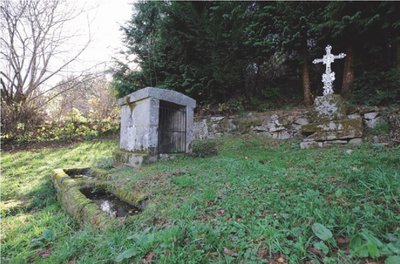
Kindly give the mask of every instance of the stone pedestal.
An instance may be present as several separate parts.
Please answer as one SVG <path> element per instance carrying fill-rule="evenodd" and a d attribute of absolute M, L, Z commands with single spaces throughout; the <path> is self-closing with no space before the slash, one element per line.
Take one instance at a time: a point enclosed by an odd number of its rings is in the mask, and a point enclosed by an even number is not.
<path fill-rule="evenodd" d="M 305 137 L 300 144 L 301 148 L 323 147 L 341 144 L 360 144 L 362 141 L 363 128 L 362 117 L 359 115 L 353 115 L 347 116 L 345 104 L 343 99 L 340 95 L 330 94 L 324 96 L 316 97 L 314 105 L 314 109 L 310 112 L 309 117 L 311 123 L 304 125 L 301 129 L 301 134 Z"/>

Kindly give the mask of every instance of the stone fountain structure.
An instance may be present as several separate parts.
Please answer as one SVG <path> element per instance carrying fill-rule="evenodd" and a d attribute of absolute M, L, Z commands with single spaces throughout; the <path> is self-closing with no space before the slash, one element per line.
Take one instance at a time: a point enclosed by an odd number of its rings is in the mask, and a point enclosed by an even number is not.
<path fill-rule="evenodd" d="M 190 153 L 192 144 L 193 134 L 193 117 L 196 104 L 195 100 L 181 93 L 171 90 L 152 87 L 147 87 L 134 92 L 118 100 L 121 110 L 121 118 L 120 143 L 119 150 L 115 151 L 113 157 L 114 166 L 127 165 L 138 169 L 143 164 L 156 161 L 158 158 L 178 153 Z"/>

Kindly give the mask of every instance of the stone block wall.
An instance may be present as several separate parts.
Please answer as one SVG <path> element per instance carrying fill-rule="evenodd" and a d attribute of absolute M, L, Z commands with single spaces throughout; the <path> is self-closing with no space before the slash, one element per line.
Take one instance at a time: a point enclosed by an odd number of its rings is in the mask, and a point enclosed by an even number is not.
<path fill-rule="evenodd" d="M 194 139 L 200 139 L 215 138 L 223 135 L 236 134 L 257 134 L 276 139 L 288 139 L 298 135 L 302 125 L 308 124 L 308 120 L 306 116 L 306 109 L 296 109 L 289 111 L 274 111 L 262 113 L 247 113 L 246 115 L 224 116 L 218 116 L 196 117 L 193 128 Z"/>
<path fill-rule="evenodd" d="M 222 116 L 197 116 L 194 120 L 193 133 L 194 139 L 206 139 L 219 137 L 223 135 L 236 134 L 256 134 L 265 136 L 269 138 L 284 140 L 295 137 L 301 137 L 301 128 L 310 123 L 309 112 L 305 109 L 295 109 L 287 111 L 283 110 L 258 113 L 248 113 L 244 115 Z M 352 109 L 348 115 L 348 119 L 361 118 L 364 129 L 369 129 L 373 128 L 381 122 L 387 122 L 382 118 L 381 113 L 384 109 L 366 107 L 364 108 Z"/>

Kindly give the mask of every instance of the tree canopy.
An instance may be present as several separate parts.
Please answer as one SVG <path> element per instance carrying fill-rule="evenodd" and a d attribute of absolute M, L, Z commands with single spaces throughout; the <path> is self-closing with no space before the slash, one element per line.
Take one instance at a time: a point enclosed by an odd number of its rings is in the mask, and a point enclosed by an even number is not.
<path fill-rule="evenodd" d="M 384 104 L 388 102 L 399 102 L 400 94 L 399 82 L 400 62 L 400 3 L 392 2 L 214 2 L 160 2 L 142 1 L 134 5 L 134 12 L 130 21 L 123 27 L 126 55 L 134 55 L 134 61 L 138 67 L 134 70 L 119 61 L 114 69 L 114 85 L 120 97 L 146 86 L 155 86 L 178 90 L 204 103 L 237 102 L 246 102 L 247 106 L 260 105 L 261 101 L 277 104 L 303 101 L 305 105 L 311 105 L 313 97 L 322 94 L 321 75 L 324 67 L 311 65 L 312 58 L 321 57 L 327 44 L 332 44 L 334 53 L 347 52 L 348 56 L 341 62 L 335 62 L 334 70 L 337 74 L 334 90 L 359 103 Z M 373 93 L 374 101 L 368 101 Z"/>

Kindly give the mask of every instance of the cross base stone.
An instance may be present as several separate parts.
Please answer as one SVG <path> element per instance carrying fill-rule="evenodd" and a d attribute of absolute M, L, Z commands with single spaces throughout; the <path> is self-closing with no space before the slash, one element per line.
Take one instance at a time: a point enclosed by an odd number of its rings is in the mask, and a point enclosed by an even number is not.
<path fill-rule="evenodd" d="M 346 107 L 343 98 L 339 95 L 330 94 L 324 96 L 316 97 L 314 105 L 314 109 L 309 113 L 309 117 L 312 123 L 302 126 L 301 133 L 305 137 L 300 144 L 301 149 L 320 147 L 324 147 L 336 145 L 349 144 L 357 145 L 362 143 L 363 129 L 362 119 L 360 115 L 354 115 L 346 116 Z"/>

